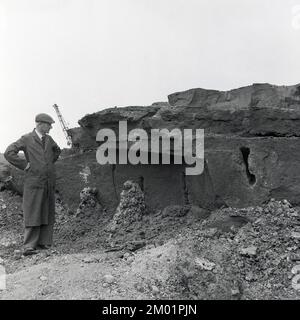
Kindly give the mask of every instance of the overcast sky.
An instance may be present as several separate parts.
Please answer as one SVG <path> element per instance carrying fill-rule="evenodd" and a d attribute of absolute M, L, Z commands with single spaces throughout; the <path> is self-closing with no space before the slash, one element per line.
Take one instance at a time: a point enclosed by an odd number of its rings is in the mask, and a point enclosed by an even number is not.
<path fill-rule="evenodd" d="M 67 145 L 52 105 L 56 103 L 60 106 L 63 115 L 71 127 L 77 126 L 77 121 L 86 114 L 110 107 L 134 105 L 148 105 L 158 101 L 167 101 L 167 94 L 198 87 L 225 90 L 260 82 L 267 82 L 280 85 L 292 85 L 300 82 L 300 0 L 22 0 L 0 0 L 0 151 L 4 152 L 6 146 L 34 128 L 34 118 L 37 113 L 44 112 L 54 116 L 56 123 L 51 135 L 63 147 Z"/>

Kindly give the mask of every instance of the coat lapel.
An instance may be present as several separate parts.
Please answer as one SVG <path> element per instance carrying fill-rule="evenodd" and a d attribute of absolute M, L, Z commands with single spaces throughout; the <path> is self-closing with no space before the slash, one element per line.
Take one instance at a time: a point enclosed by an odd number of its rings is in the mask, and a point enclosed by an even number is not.
<path fill-rule="evenodd" d="M 34 129 L 32 133 L 33 134 L 31 134 L 34 140 L 38 143 L 43 147 L 41 139 L 39 138 Z"/>

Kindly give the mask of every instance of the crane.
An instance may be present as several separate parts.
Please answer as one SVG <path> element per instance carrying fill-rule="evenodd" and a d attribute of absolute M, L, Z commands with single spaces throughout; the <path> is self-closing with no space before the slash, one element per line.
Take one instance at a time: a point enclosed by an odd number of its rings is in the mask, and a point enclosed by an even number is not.
<path fill-rule="evenodd" d="M 60 123 L 62 127 L 62 128 L 67 140 L 67 144 L 68 146 L 72 145 L 72 141 L 70 135 L 68 133 L 69 128 L 68 128 L 67 124 L 62 115 L 60 111 L 58 106 L 55 104 L 54 103 L 53 108 L 54 108 L 56 112 Z"/>

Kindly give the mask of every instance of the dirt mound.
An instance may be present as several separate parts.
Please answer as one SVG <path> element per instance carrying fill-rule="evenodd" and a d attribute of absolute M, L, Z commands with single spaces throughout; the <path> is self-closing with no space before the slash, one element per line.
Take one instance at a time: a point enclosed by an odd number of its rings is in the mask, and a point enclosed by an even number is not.
<path fill-rule="evenodd" d="M 124 184 L 124 189 L 121 193 L 120 202 L 115 214 L 105 210 L 97 200 L 95 189 L 89 189 L 85 188 L 81 193 L 82 200 L 78 208 L 75 213 L 65 204 L 57 193 L 56 210 L 56 220 L 54 238 L 56 246 L 59 247 L 61 252 L 75 253 L 92 250 L 104 250 L 114 252 L 133 252 L 149 245 L 153 245 L 157 246 L 162 244 L 173 238 L 176 233 L 184 227 L 207 217 L 209 213 L 208 211 L 194 206 L 171 206 L 167 207 L 163 210 L 152 212 L 147 211 L 144 200 L 144 195 L 138 184 L 129 181 Z"/>
<path fill-rule="evenodd" d="M 4 192 L 0 192 L 0 228 L 1 240 L 0 245 L 5 247 L 9 247 L 12 245 L 11 241 L 13 238 L 13 244 L 16 245 L 16 241 L 15 235 L 22 231 L 23 227 L 22 226 L 23 213 L 22 212 L 22 198 L 14 193 L 10 191 L 6 191 Z M 19 237 L 16 238 L 19 239 Z"/>
<path fill-rule="evenodd" d="M 22 244 L 22 217 L 14 219 L 16 212 L 21 213 L 21 198 L 5 191 L 1 195 L 4 203 L 10 203 L 9 207 L 5 205 L 5 215 L 2 211 L 3 229 L 10 235 L 9 243 L 0 247 L 0 254 L 8 273 L 8 290 L 0 294 L 2 299 L 70 299 L 74 298 L 83 299 L 145 299 L 168 298 L 170 293 L 165 283 L 170 275 L 169 267 L 175 262 L 177 247 L 174 243 L 173 237 L 187 224 L 199 219 L 193 210 L 183 210 L 180 206 L 149 214 L 143 215 L 141 219 L 134 219 L 131 224 L 124 223 L 109 240 L 109 233 L 105 230 L 114 217 L 102 209 L 100 205 L 90 202 L 87 196 L 88 192 L 84 192 L 79 215 L 70 211 L 57 195 L 56 207 L 55 244 L 52 250 L 42 251 L 33 257 L 22 257 L 14 252 L 19 250 Z M 19 212 L 13 209 L 17 203 Z M 1 231 L 0 237 L 2 242 L 4 235 Z M 139 188 L 137 194 L 143 196 Z M 112 283 L 105 282 L 112 278 Z"/>
<path fill-rule="evenodd" d="M 113 232 L 120 228 L 125 228 L 134 222 L 141 220 L 143 215 L 146 213 L 146 209 L 145 198 L 143 193 L 139 185 L 132 181 L 129 180 L 124 183 L 122 191 L 120 195 L 120 202 L 117 208 L 111 223 L 108 228 L 108 231 Z"/>
<path fill-rule="evenodd" d="M 300 224 L 298 208 L 293 208 L 288 201 L 272 201 L 260 207 L 250 207 L 241 209 L 225 208 L 210 213 L 200 208 L 188 206 L 171 206 L 155 212 L 147 212 L 129 223 L 119 224 L 114 233 L 108 232 L 107 228 L 113 220 L 114 215 L 108 213 L 97 203 L 93 194 L 84 191 L 79 215 L 69 211 L 62 201 L 57 198 L 57 217 L 55 227 L 55 245 L 51 250 L 44 251 L 33 257 L 22 257 L 18 252 L 22 243 L 21 197 L 6 191 L 0 194 L 0 256 L 9 274 L 8 279 L 9 291 L 0 294 L 2 298 L 20 298 L 60 299 L 76 297 L 80 299 L 127 299 L 275 299 L 300 299 L 299 283 L 300 259 L 299 240 Z M 136 188 L 137 194 L 141 195 L 140 190 Z M 123 220 L 132 215 L 124 215 Z M 21 286 L 27 291 L 20 291 Z"/>
<path fill-rule="evenodd" d="M 300 257 L 299 243 L 300 239 L 299 227 L 300 223 L 298 211 L 286 201 L 272 201 L 261 207 L 251 207 L 238 210 L 229 208 L 216 211 L 211 218 L 197 224 L 185 232 L 179 240 L 181 246 L 174 269 L 174 273 L 169 282 L 174 288 L 173 292 L 179 292 L 175 297 L 180 297 L 200 299 L 300 299 L 300 294 L 298 280 Z M 235 221 L 237 217 L 244 218 L 243 226 L 236 226 Z M 224 221 L 233 223 L 226 231 L 221 226 Z"/>

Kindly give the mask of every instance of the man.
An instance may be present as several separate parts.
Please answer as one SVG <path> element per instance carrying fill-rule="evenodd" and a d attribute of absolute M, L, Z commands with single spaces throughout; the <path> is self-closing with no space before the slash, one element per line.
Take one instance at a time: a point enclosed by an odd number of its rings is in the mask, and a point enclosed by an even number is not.
<path fill-rule="evenodd" d="M 48 114 L 38 114 L 35 119 L 36 127 L 32 132 L 25 135 L 7 148 L 4 155 L 7 161 L 16 167 L 25 171 L 25 177 L 23 197 L 23 205 L 25 232 L 24 237 L 24 255 L 29 255 L 37 253 L 36 249 L 46 249 L 52 245 L 55 208 L 55 168 L 54 164 L 61 152 L 61 150 L 48 133 L 52 127 L 54 121 Z M 25 159 L 18 155 L 19 151 L 24 151 Z"/>

